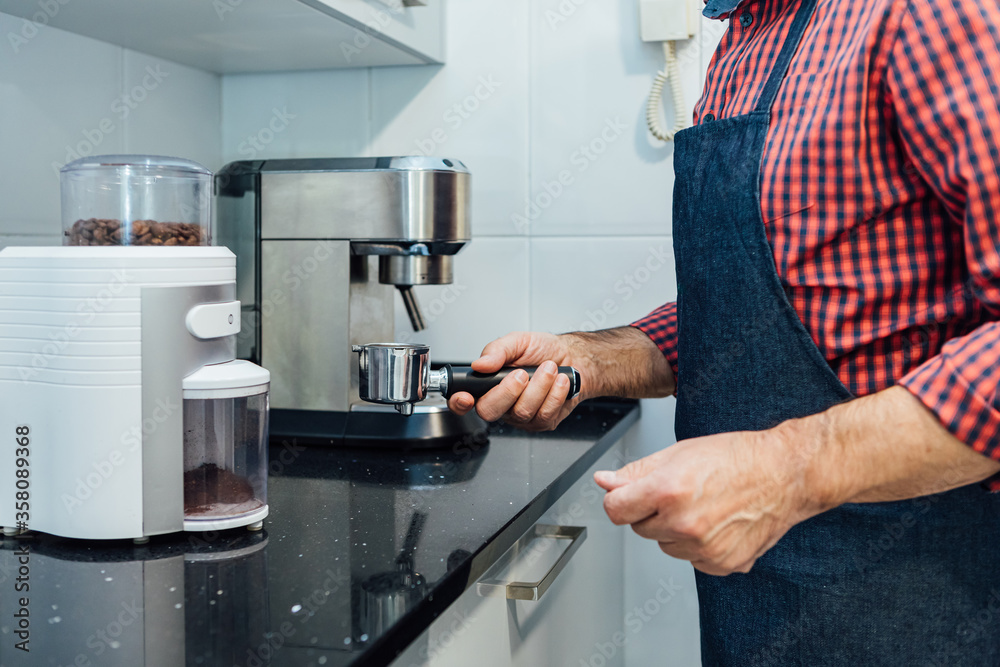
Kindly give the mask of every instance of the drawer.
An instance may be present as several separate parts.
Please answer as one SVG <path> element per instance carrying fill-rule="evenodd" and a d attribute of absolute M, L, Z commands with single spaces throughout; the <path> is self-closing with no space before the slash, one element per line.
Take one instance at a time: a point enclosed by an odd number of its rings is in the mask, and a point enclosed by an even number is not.
<path fill-rule="evenodd" d="M 561 497 L 536 525 L 527 531 L 509 551 L 435 621 L 431 626 L 392 663 L 396 667 L 490 667 L 554 665 L 624 665 L 623 651 L 615 645 L 617 637 L 624 637 L 624 530 L 610 523 L 603 510 L 604 493 L 592 480 L 594 470 L 617 468 L 625 463 L 621 441 L 613 447 Z"/>

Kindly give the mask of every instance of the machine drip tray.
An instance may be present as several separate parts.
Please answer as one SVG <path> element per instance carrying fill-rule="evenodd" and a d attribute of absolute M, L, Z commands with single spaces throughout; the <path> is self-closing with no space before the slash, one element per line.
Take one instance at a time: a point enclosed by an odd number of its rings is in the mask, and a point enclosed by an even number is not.
<path fill-rule="evenodd" d="M 389 406 L 367 406 L 357 411 L 341 412 L 277 409 L 270 410 L 270 438 L 273 443 L 292 439 L 300 444 L 355 448 L 378 448 L 403 450 L 448 448 L 458 444 L 484 444 L 487 440 L 487 424 L 474 411 L 462 416 L 436 406 L 428 406 L 424 409 L 418 404 L 413 415 L 404 417 Z"/>

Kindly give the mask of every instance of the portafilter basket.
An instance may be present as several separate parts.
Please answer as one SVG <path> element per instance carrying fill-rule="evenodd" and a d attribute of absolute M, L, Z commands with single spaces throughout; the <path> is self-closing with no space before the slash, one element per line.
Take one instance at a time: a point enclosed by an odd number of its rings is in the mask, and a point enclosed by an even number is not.
<path fill-rule="evenodd" d="M 353 351 L 359 353 L 359 394 L 361 399 L 369 402 L 394 405 L 399 412 L 405 415 L 412 414 L 413 404 L 426 398 L 430 372 L 429 346 L 417 344 L 374 343 L 352 346 Z"/>

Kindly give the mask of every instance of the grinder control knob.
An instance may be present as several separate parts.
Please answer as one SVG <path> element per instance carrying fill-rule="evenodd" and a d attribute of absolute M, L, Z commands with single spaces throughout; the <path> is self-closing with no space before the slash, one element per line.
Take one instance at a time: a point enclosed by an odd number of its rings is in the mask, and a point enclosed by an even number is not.
<path fill-rule="evenodd" d="M 240 312 L 241 304 L 239 300 L 227 302 L 200 304 L 195 306 L 188 311 L 185 321 L 188 331 L 198 339 L 211 339 L 238 334 L 241 328 Z"/>

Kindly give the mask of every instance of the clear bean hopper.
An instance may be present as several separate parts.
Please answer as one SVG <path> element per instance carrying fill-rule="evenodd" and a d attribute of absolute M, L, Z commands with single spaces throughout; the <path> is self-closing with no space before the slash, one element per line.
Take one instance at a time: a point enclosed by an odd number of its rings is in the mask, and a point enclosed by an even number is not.
<path fill-rule="evenodd" d="M 82 158 L 67 165 L 60 171 L 64 246 L 208 246 L 212 239 L 212 173 L 197 163 L 180 158 L 146 155 L 107 155 Z"/>

